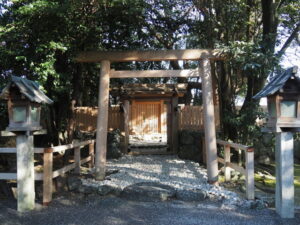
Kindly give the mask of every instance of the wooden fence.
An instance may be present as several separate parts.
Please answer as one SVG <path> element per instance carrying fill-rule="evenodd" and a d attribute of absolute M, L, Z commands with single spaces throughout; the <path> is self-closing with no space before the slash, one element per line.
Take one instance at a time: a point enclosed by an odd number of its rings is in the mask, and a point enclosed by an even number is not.
<path fill-rule="evenodd" d="M 203 118 L 203 107 L 201 106 L 183 106 L 179 112 L 179 130 L 195 130 L 195 131 L 204 129 Z M 219 114 L 219 110 L 218 106 L 215 106 L 215 120 L 216 128 L 219 129 L 220 123 Z"/>
<path fill-rule="evenodd" d="M 203 130 L 203 106 L 182 106 L 178 113 L 178 129 L 181 130 L 187 129 L 188 130 Z M 75 112 L 75 124 L 76 128 L 82 131 L 86 131 L 91 132 L 96 130 L 97 119 L 98 107 L 76 107 Z M 109 111 L 108 130 L 117 129 L 124 130 L 123 126 L 124 116 L 122 111 L 121 111 L 119 106 L 113 106 L 109 108 Z M 219 129 L 220 122 L 219 115 L 219 110 L 218 106 L 215 106 L 215 120 L 216 128 Z M 148 118 L 152 118 L 152 116 L 148 116 Z"/>
<path fill-rule="evenodd" d="M 89 166 L 92 167 L 94 166 L 94 140 L 90 140 L 86 141 L 72 144 L 58 146 L 46 148 L 34 148 L 34 154 L 43 154 L 43 172 L 35 172 L 34 177 L 35 180 L 43 180 L 43 204 L 46 205 L 51 202 L 52 198 L 53 189 L 53 179 L 64 174 L 65 173 L 73 169 L 75 173 L 80 174 L 80 166 L 85 163 L 89 162 Z M 61 153 L 71 149 L 74 149 L 74 162 L 59 169 L 53 171 L 53 153 L 59 152 Z M 0 173 L 0 180 L 17 180 L 17 173 Z M 81 148 L 88 145 L 89 147 L 89 156 L 81 160 Z M 16 148 L 0 148 L 0 153 L 12 153 L 16 154 Z"/>
<path fill-rule="evenodd" d="M 231 177 L 231 169 L 233 169 L 239 172 L 244 175 L 245 175 L 246 193 L 247 199 L 252 200 L 254 199 L 255 195 L 254 190 L 255 192 L 254 181 L 254 148 L 252 147 L 234 143 L 229 142 L 221 140 L 217 140 L 217 144 L 223 146 L 224 148 L 224 158 L 222 158 L 218 157 L 218 159 L 219 163 L 223 164 L 225 168 L 225 181 L 230 181 Z M 231 149 L 233 149 L 237 151 L 243 150 L 245 154 L 245 168 L 236 163 L 232 163 L 231 160 L 231 152 L 230 154 Z"/>
<path fill-rule="evenodd" d="M 92 132 L 96 130 L 97 121 L 98 107 L 76 107 L 75 110 L 75 125 L 76 129 L 78 129 L 82 131 Z M 118 129 L 122 130 L 123 126 L 122 122 L 124 121 L 123 118 L 123 114 L 120 110 L 120 106 L 113 106 L 109 108 L 109 112 L 108 117 L 109 115 L 108 124 L 108 130 Z"/>

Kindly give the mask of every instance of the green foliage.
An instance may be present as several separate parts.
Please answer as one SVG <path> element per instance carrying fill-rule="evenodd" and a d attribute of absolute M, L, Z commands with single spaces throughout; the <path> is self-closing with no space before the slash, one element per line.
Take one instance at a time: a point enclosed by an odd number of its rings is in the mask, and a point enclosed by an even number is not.
<path fill-rule="evenodd" d="M 14 0 L 0 2 L 0 10 L 6 9 L 0 16 L 0 88 L 5 83 L 8 74 L 12 73 L 19 76 L 23 75 L 40 83 L 47 95 L 56 102 L 49 112 L 52 122 L 52 132 L 64 132 L 67 128 L 69 116 L 69 104 L 72 99 L 76 100 L 77 105 L 95 105 L 97 101 L 99 65 L 91 64 L 78 64 L 73 60 L 78 52 L 88 50 L 159 49 L 200 48 L 220 48 L 230 56 L 227 61 L 216 63 L 216 75 L 222 109 L 223 127 L 226 137 L 234 136 L 246 143 L 253 133 L 257 132 L 257 128 L 254 124 L 255 118 L 261 115 L 256 103 L 251 101 L 251 97 L 262 87 L 269 72 L 273 70 L 279 59 L 271 50 L 266 50 L 265 35 L 277 36 L 276 42 L 270 45 L 280 44 L 281 36 L 291 34 L 299 22 L 299 1 L 294 0 L 284 1 L 274 14 L 278 21 L 275 27 L 283 26 L 285 35 L 281 30 L 277 33 L 265 34 L 260 0 L 251 1 L 239 0 L 226 1 L 220 0 L 207 1 L 195 0 L 114 0 L 110 1 L 104 0 Z M 120 69 L 159 69 L 189 67 L 192 63 L 184 63 L 184 67 L 176 63 L 140 62 L 132 63 L 113 63 L 111 68 Z M 113 79 L 112 84 L 116 83 L 149 82 L 153 83 L 172 82 L 188 82 L 188 79 L 133 79 L 119 80 Z M 246 100 L 242 110 L 237 110 L 235 103 L 236 96 L 246 96 Z M 195 92 L 196 97 L 195 104 L 200 104 L 201 92 L 199 88 Z"/>

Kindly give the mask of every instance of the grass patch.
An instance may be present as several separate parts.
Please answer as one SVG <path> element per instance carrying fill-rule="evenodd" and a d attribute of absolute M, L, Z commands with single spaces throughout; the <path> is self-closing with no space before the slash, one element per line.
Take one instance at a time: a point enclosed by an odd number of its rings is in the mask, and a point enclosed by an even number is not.
<path fill-rule="evenodd" d="M 255 181 L 260 183 L 266 186 L 271 188 L 275 188 L 276 184 L 275 171 L 275 165 L 274 168 L 274 176 L 266 175 L 260 174 L 262 173 L 256 173 L 255 176 Z M 300 190 L 300 164 L 294 164 L 294 182 L 295 188 L 299 188 Z"/>

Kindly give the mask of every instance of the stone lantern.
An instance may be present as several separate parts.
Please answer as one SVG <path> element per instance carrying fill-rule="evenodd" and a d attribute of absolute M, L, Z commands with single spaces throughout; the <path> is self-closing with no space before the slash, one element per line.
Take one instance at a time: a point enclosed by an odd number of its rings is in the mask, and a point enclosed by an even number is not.
<path fill-rule="evenodd" d="M 51 104 L 53 103 L 39 88 L 38 84 L 33 81 L 27 80 L 28 79 L 12 76 L 9 84 L 5 87 L 0 95 L 0 98 L 7 100 L 8 108 L 9 122 L 9 126 L 7 127 L 7 131 L 17 132 L 22 131 L 36 131 L 41 129 L 40 122 L 41 104 Z"/>
<path fill-rule="evenodd" d="M 268 114 L 267 123 L 265 124 L 266 128 L 273 132 L 288 131 L 298 131 L 300 127 L 300 79 L 296 75 L 297 71 L 297 67 L 294 67 L 287 70 L 283 73 L 276 77 L 261 91 L 253 98 L 257 99 L 263 97 L 267 97 L 268 107 Z"/>
<path fill-rule="evenodd" d="M 35 132 L 41 130 L 40 121 L 41 104 L 50 104 L 54 103 L 39 89 L 38 83 L 20 77 L 12 76 L 10 81 L 0 94 L 0 98 L 7 100 L 9 119 L 9 124 L 6 132 L 2 132 L 2 136 L 16 136 L 17 169 L 17 183 L 18 211 L 21 212 L 34 209 L 35 204 L 34 177 L 34 157 L 33 136 Z"/>
<path fill-rule="evenodd" d="M 259 99 L 262 97 L 267 97 L 268 109 L 268 117 L 265 126 L 262 130 L 264 132 L 275 132 L 276 134 L 275 156 L 276 160 L 276 212 L 283 218 L 294 218 L 294 160 L 293 147 L 294 143 L 293 136 L 293 132 L 300 131 L 300 79 L 296 75 L 297 71 L 297 67 L 292 67 L 281 73 L 276 75 L 253 99 Z"/>

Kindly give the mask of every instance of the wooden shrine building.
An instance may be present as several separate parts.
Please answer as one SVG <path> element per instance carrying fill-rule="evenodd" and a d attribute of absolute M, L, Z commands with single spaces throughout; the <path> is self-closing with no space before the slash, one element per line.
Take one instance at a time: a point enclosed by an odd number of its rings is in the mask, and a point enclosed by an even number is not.
<path fill-rule="evenodd" d="M 167 142 L 171 152 L 177 152 L 178 144 L 178 98 L 183 97 L 186 92 L 187 84 L 125 84 L 120 87 L 111 87 L 110 93 L 112 96 L 119 97 L 124 110 L 124 120 L 125 142 L 125 149 L 128 150 L 129 135 L 136 135 L 134 134 L 143 135 L 157 133 L 167 137 Z"/>

